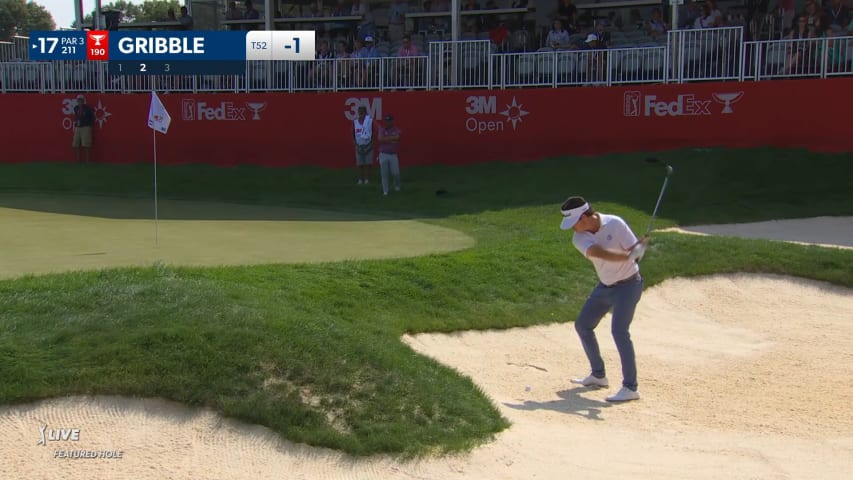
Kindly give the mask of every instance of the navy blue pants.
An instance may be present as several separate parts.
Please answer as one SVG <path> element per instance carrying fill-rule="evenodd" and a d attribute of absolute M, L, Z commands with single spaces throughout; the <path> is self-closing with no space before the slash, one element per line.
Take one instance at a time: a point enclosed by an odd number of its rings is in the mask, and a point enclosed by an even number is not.
<path fill-rule="evenodd" d="M 601 283 L 596 286 L 586 301 L 575 323 L 575 328 L 580 338 L 594 376 L 601 378 L 606 376 L 605 367 L 594 330 L 609 310 L 613 309 L 611 331 L 622 363 L 623 386 L 636 391 L 638 386 L 635 353 L 629 330 L 635 311 L 643 290 L 643 279 L 638 274 L 634 279 L 609 287 Z"/>

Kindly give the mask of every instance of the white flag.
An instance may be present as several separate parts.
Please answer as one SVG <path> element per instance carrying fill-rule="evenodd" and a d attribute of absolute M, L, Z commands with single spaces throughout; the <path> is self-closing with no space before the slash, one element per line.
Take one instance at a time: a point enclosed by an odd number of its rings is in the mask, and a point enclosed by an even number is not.
<path fill-rule="evenodd" d="M 171 118 L 167 111 L 154 91 L 152 91 L 152 96 L 149 110 L 148 121 L 148 126 L 151 128 L 164 134 L 168 132 L 167 131 L 171 122 Z"/>

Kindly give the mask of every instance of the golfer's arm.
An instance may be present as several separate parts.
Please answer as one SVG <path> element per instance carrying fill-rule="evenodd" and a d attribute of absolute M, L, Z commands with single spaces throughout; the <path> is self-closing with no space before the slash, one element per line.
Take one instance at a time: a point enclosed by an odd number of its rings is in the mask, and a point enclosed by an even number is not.
<path fill-rule="evenodd" d="M 602 259 L 607 261 L 620 262 L 628 261 L 629 252 L 622 252 L 604 249 L 604 248 L 598 245 L 592 245 L 587 249 L 586 254 L 587 257 L 593 257 Z"/>

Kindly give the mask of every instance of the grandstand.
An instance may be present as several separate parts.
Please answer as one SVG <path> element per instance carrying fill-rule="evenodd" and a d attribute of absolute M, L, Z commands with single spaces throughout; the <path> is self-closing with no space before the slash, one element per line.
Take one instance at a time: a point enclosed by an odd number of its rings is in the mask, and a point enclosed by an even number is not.
<path fill-rule="evenodd" d="M 62 93 L 72 91 L 129 92 L 160 90 L 180 92 L 371 91 L 583 86 L 600 85 L 680 83 L 694 81 L 737 81 L 804 77 L 821 78 L 853 74 L 853 41 L 849 25 L 824 25 L 812 35 L 786 38 L 787 32 L 779 28 L 783 16 L 772 13 L 752 14 L 735 1 L 719 8 L 719 21 L 708 29 L 692 21 L 701 7 L 681 6 L 678 15 L 679 29 L 654 26 L 653 12 L 661 3 L 648 0 L 611 1 L 592 3 L 580 0 L 567 27 L 568 42 L 560 45 L 547 44 L 553 20 L 566 12 L 551 0 L 492 0 L 482 3 L 464 1 L 457 16 L 451 14 L 446 0 L 371 2 L 369 7 L 351 6 L 343 0 L 334 3 L 279 3 L 274 16 L 267 16 L 263 3 L 258 1 L 259 19 L 230 19 L 225 2 L 191 2 L 196 29 L 244 29 L 263 28 L 315 30 L 319 42 L 329 42 L 329 52 L 310 62 L 246 62 L 246 76 L 157 76 L 123 77 L 109 75 L 106 62 L 28 62 L 27 37 L 16 37 L 0 44 L 0 92 Z M 175 29 L 174 21 L 110 25 L 117 29 Z M 593 49 L 585 42 L 593 35 L 602 39 Z M 667 22 L 666 7 L 661 22 Z"/>

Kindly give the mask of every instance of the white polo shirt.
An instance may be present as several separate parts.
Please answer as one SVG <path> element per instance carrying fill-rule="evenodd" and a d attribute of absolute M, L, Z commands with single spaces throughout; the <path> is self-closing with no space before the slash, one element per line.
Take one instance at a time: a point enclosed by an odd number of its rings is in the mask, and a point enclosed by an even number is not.
<path fill-rule="evenodd" d="M 573 236 L 573 245 L 586 257 L 592 262 L 601 282 L 606 285 L 610 285 L 626 279 L 639 272 L 639 267 L 636 262 L 628 260 L 620 262 L 607 261 L 596 257 L 587 257 L 587 250 L 593 245 L 598 245 L 607 250 L 627 250 L 639 241 L 627 224 L 618 216 L 598 213 L 602 223 L 597 233 L 585 232 L 575 232 Z"/>

